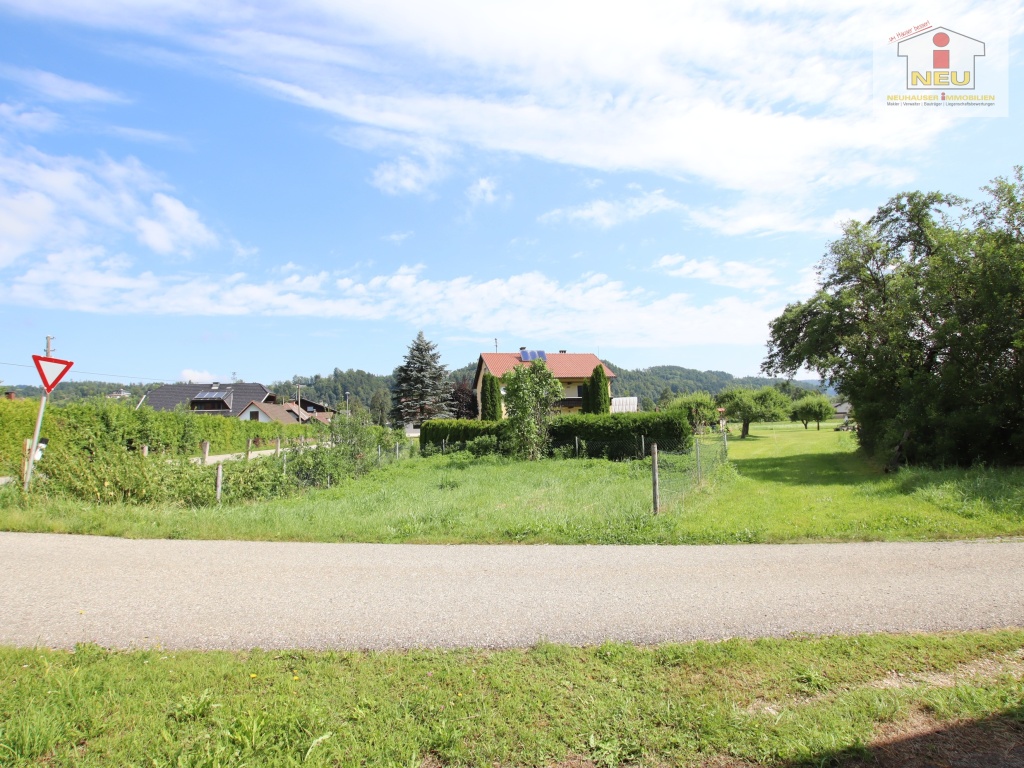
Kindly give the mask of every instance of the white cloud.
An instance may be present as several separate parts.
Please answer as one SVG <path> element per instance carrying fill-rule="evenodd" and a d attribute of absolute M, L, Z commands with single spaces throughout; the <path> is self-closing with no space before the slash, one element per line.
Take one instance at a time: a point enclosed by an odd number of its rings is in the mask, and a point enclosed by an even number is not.
<path fill-rule="evenodd" d="M 422 5 L 400 0 L 317 2 L 302 0 L 272 7 L 248 2 L 112 3 L 93 0 L 7 0 L 7 5 L 25 14 L 63 19 L 92 27 L 137 30 L 213 68 L 238 74 L 275 95 L 338 117 L 349 132 L 365 131 L 403 142 L 507 152 L 598 171 L 642 171 L 753 196 L 775 195 L 790 215 L 814 208 L 821 192 L 887 181 L 895 173 L 910 174 L 954 122 L 939 119 L 907 121 L 906 115 L 876 116 L 871 109 L 871 47 L 882 28 L 900 29 L 913 9 L 876 0 L 823 5 L 791 0 L 773 4 L 770 13 L 746 0 L 717 3 L 638 1 L 625 8 L 567 0 L 554 12 L 544 0 L 527 0 L 506 6 L 445 0 Z M 380 146 L 390 157 L 376 169 L 370 181 L 389 194 L 421 193 L 445 175 L 446 168 L 407 151 L 395 154 Z M 935 0 L 918 8 L 925 18 L 965 18 L 976 24 L 1002 24 L 1019 33 L 1024 21 L 1016 0 L 982 0 L 967 9 L 951 0 Z M 735 231 L 759 231 L 764 225 L 739 219 Z"/>
<path fill-rule="evenodd" d="M 49 132 L 55 130 L 61 123 L 61 117 L 53 112 L 44 108 L 29 108 L 16 104 L 0 103 L 0 122 L 18 130 L 37 132 Z"/>
<path fill-rule="evenodd" d="M 114 248 L 118 240 L 134 237 L 158 254 L 190 255 L 195 249 L 217 247 L 220 239 L 202 222 L 198 213 L 170 194 L 168 186 L 132 157 L 119 161 L 104 157 L 94 161 L 70 156 L 60 157 L 46 154 L 29 147 L 15 147 L 0 140 L 0 269 L 30 254 L 84 248 L 100 242 Z"/>
<path fill-rule="evenodd" d="M 189 368 L 185 368 L 180 373 L 179 379 L 182 381 L 198 383 L 211 383 L 215 381 L 228 381 L 225 377 L 219 376 L 206 370 L 198 370 Z"/>
<path fill-rule="evenodd" d="M 412 231 L 407 231 L 403 232 L 397 232 L 382 236 L 381 240 L 397 245 L 401 245 L 404 241 L 413 236 L 414 232 Z"/>
<path fill-rule="evenodd" d="M 565 220 L 582 222 L 594 225 L 602 229 L 607 229 L 626 222 L 633 221 L 660 212 L 675 210 L 683 208 L 682 204 L 665 196 L 663 190 L 656 190 L 645 194 L 616 201 L 604 200 L 595 200 L 580 206 L 556 209 L 539 216 L 539 222 L 552 223 Z"/>
<path fill-rule="evenodd" d="M 469 186 L 466 192 L 467 197 L 472 205 L 493 204 L 497 199 L 496 191 L 497 189 L 497 183 L 494 179 L 487 177 L 481 177 Z"/>
<path fill-rule="evenodd" d="M 187 207 L 180 201 L 161 193 L 155 193 L 152 199 L 151 216 L 141 216 L 136 219 L 135 224 L 140 241 L 156 252 L 162 254 L 179 253 L 185 255 L 191 254 L 193 247 L 212 247 L 218 244 L 217 237 L 203 225 L 197 212 Z"/>
<path fill-rule="evenodd" d="M 0 77 L 17 82 L 31 89 L 44 97 L 55 101 L 72 102 L 124 103 L 128 100 L 113 91 L 88 83 L 69 79 L 43 70 L 5 66 L 0 66 Z"/>
<path fill-rule="evenodd" d="M 719 262 L 712 259 L 702 260 L 694 259 L 678 254 L 662 256 L 654 265 L 669 275 L 675 277 L 707 281 L 715 285 L 726 286 L 741 290 L 763 289 L 779 283 L 772 270 L 752 264 L 734 261 Z"/>
<path fill-rule="evenodd" d="M 128 258 L 111 257 L 99 248 L 57 251 L 0 287 L 0 302 L 108 314 L 183 315 L 188 316 L 263 315 L 403 322 L 412 327 L 441 327 L 461 331 L 469 327 L 479 334 L 575 338 L 579 344 L 639 347 L 675 347 L 693 344 L 748 344 L 764 342 L 767 324 L 780 308 L 778 300 L 734 296 L 705 301 L 685 293 L 654 293 L 599 274 L 585 274 L 574 280 L 560 281 L 538 272 L 526 272 L 501 279 L 481 280 L 466 276 L 442 280 L 427 279 L 424 266 L 413 266 L 361 280 L 350 278 L 332 279 L 325 273 L 303 275 L 294 272 L 284 279 L 257 280 L 243 273 L 219 276 L 165 275 L 135 271 Z"/>

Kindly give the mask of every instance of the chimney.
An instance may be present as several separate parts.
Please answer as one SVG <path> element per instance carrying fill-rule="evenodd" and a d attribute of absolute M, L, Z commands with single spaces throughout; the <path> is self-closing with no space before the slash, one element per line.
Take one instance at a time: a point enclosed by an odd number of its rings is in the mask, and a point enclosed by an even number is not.
<path fill-rule="evenodd" d="M 15 400 L 16 398 L 16 392 L 12 390 L 10 391 L 6 391 L 5 394 L 6 399 L 11 400 Z"/>
<path fill-rule="evenodd" d="M 218 390 L 219 388 L 219 382 L 213 382 L 211 386 L 212 391 L 213 390 Z"/>
<path fill-rule="evenodd" d="M 563 349 L 561 350 L 559 350 L 559 354 L 566 354 L 567 351 Z"/>

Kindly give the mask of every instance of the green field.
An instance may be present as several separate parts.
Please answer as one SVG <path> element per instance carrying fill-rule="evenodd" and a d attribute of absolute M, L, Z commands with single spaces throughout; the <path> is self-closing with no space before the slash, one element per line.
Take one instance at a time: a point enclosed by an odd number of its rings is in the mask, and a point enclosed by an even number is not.
<path fill-rule="evenodd" d="M 750 438 L 730 441 L 730 461 L 695 487 L 690 474 L 670 469 L 662 470 L 663 514 L 652 516 L 650 463 L 576 459 L 515 462 L 495 457 L 475 458 L 466 453 L 405 460 L 332 488 L 282 500 L 216 507 L 94 505 L 61 499 L 23 498 L 10 486 L 0 493 L 0 529 L 65 532 L 135 537 L 220 539 L 442 543 L 722 543 L 942 539 L 1024 535 L 1024 469 L 906 469 L 888 476 L 856 450 L 854 435 L 829 428 L 804 430 L 799 424 L 756 425 Z"/>
<path fill-rule="evenodd" d="M 413 651 L 404 653 L 314 652 L 109 652 L 95 646 L 79 646 L 75 652 L 0 648 L 0 766 L 350 766 L 498 765 L 502 766 L 735 765 L 718 759 L 735 758 L 777 765 L 835 765 L 866 754 L 877 737 L 927 725 L 941 730 L 981 729 L 987 746 L 999 746 L 994 732 L 1020 736 L 1024 707 L 1022 631 L 931 636 L 878 636 L 672 644 L 645 649 L 611 643 L 586 649 L 543 644 L 523 651 Z"/>

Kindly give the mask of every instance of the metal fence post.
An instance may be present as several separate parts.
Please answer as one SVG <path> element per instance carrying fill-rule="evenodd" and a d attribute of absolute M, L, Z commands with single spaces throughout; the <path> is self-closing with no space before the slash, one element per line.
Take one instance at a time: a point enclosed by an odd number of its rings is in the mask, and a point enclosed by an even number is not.
<path fill-rule="evenodd" d="M 641 457 L 645 456 L 646 454 L 645 436 L 641 434 Z"/>
<path fill-rule="evenodd" d="M 652 442 L 651 447 L 652 466 L 653 502 L 653 512 L 656 516 L 660 511 L 659 473 L 658 462 L 658 451 L 656 442 Z"/>
<path fill-rule="evenodd" d="M 216 500 L 218 504 L 221 503 L 223 475 L 223 462 L 218 462 L 216 470 Z"/>

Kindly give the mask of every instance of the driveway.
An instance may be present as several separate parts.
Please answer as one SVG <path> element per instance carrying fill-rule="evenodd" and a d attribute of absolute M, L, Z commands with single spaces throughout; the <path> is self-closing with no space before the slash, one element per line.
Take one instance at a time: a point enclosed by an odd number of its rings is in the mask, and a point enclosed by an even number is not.
<path fill-rule="evenodd" d="M 134 540 L 48 534 L 0 533 L 0 644 L 63 647 L 87 640 L 111 647 L 154 646 L 203 649 L 296 648 L 523 647 L 542 641 L 590 645 L 608 640 L 638 643 L 805 634 L 963 630 L 1024 625 L 1024 541 L 708 546 L 458 546 Z"/>

